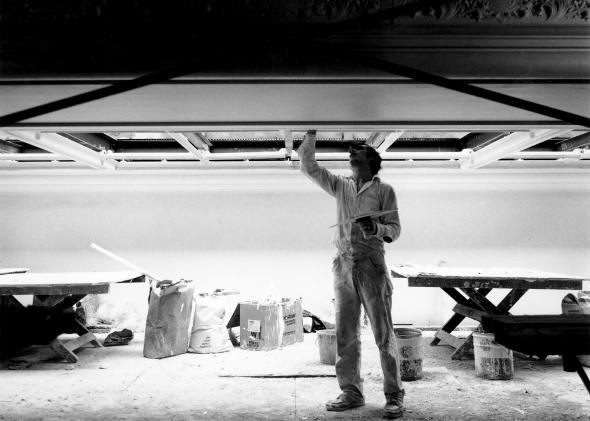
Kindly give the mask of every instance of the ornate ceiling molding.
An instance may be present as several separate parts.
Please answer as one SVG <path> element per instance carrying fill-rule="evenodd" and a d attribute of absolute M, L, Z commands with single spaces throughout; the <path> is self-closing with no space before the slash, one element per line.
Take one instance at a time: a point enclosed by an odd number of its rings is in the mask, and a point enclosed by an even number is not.
<path fill-rule="evenodd" d="M 248 0 L 191 0 L 175 6 L 165 2 L 132 0 L 128 1 L 108 0 L 73 2 L 66 0 L 54 0 L 42 2 L 24 2 L 20 0 L 3 0 L 2 14 L 0 18 L 3 22 L 25 25 L 36 23 L 47 23 L 100 22 L 108 24 L 133 25 L 138 23 L 159 25 L 163 28 L 171 26 L 170 17 L 191 18 L 197 21 L 209 20 L 221 22 L 225 19 L 256 23 L 286 23 L 293 24 L 336 23 L 393 7 L 411 4 L 416 0 L 263 0 L 256 1 Z M 429 7 L 410 16 L 396 19 L 394 23 L 426 23 L 441 22 L 462 24 L 466 22 L 513 23 L 523 22 L 537 24 L 552 23 L 587 23 L 590 18 L 590 0 L 455 0 L 442 5 Z"/>
<path fill-rule="evenodd" d="M 586 0 L 459 0 L 446 5 L 430 9 L 416 14 L 410 19 L 428 21 L 470 21 L 496 23 L 515 23 L 522 22 L 539 24 L 546 23 L 581 23 L 588 22 L 590 15 L 590 1 Z M 400 0 L 404 3 L 412 2 L 409 0 Z"/>
<path fill-rule="evenodd" d="M 396 19 L 395 23 L 428 23 L 439 22 L 463 24 L 467 22 L 510 23 L 530 23 L 537 24 L 552 23 L 586 23 L 590 18 L 590 1 L 586 0 L 457 0 L 439 6 L 429 7 L 410 16 Z M 287 1 L 280 4 L 273 3 L 272 9 L 258 8 L 259 3 L 241 2 L 245 5 L 249 4 L 248 12 L 257 17 L 274 15 L 274 19 L 291 22 L 337 22 L 357 17 L 361 15 L 386 9 L 395 6 L 399 6 L 413 3 L 416 0 L 344 0 L 340 1 L 320 0 L 305 0 L 296 2 Z"/>
<path fill-rule="evenodd" d="M 89 75 L 139 75 L 157 66 L 197 55 L 203 57 L 203 50 L 221 51 L 230 64 L 217 59 L 203 60 L 208 69 L 200 74 L 222 76 L 297 75 L 334 76 L 363 76 L 376 74 L 371 69 L 328 57 L 314 57 L 305 47 L 299 51 L 280 41 L 286 33 L 295 41 L 302 34 L 317 33 L 329 44 L 377 54 L 382 58 L 448 77 L 573 79 L 588 78 L 590 0 L 438 0 L 437 5 L 405 16 L 376 23 L 366 23 L 352 27 L 342 23 L 389 9 L 413 4 L 417 0 L 231 0 L 187 0 L 176 4 L 159 0 L 100 0 L 72 2 L 68 0 L 0 0 L 0 78 L 53 77 Z"/>

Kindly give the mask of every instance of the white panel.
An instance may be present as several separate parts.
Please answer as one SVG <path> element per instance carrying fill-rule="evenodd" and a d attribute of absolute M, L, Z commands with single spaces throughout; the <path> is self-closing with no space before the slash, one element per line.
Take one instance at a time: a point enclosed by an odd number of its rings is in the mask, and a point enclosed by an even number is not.
<path fill-rule="evenodd" d="M 290 129 L 312 127 L 352 127 L 389 126 L 393 129 L 413 126 L 432 127 L 446 122 L 478 125 L 479 121 L 501 122 L 502 128 L 519 121 L 539 122 L 543 127 L 550 118 L 442 88 L 419 84 L 308 84 L 302 83 L 280 84 L 245 84 L 235 83 L 229 84 L 165 84 L 149 86 L 27 120 L 34 124 L 70 124 L 79 123 L 113 128 L 119 123 L 136 123 L 148 126 L 185 127 L 218 127 L 230 128 L 256 126 Z M 589 114 L 590 86 L 577 84 L 525 85 L 499 84 L 484 87 L 585 116 Z M 0 90 L 0 114 L 5 114 L 92 89 L 91 85 L 42 85 L 20 86 L 1 85 Z"/>

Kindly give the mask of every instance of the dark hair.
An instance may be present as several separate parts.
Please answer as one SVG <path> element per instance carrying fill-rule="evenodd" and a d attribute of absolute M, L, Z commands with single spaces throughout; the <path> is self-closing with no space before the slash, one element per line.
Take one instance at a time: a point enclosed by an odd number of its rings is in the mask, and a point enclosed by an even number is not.
<path fill-rule="evenodd" d="M 378 152 L 372 147 L 368 145 L 366 145 L 366 149 L 367 153 L 366 153 L 369 164 L 370 169 L 373 176 L 377 174 L 380 171 L 382 159 Z"/>

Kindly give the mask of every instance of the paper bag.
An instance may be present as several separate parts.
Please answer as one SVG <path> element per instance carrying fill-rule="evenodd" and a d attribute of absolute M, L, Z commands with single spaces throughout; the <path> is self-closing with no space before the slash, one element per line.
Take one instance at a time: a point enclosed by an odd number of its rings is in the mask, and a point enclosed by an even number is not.
<path fill-rule="evenodd" d="M 147 315 L 143 353 L 145 358 L 163 358 L 186 353 L 188 349 L 193 298 L 193 287 L 190 281 L 181 280 L 174 283 L 170 281 L 163 281 L 150 291 L 148 314 Z"/>

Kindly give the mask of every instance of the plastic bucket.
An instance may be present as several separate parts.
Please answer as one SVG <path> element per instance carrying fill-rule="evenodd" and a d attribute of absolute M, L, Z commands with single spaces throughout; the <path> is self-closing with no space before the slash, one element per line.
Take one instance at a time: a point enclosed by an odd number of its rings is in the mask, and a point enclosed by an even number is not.
<path fill-rule="evenodd" d="M 400 359 L 400 373 L 402 381 L 412 381 L 422 378 L 422 364 L 423 354 L 422 333 L 419 329 L 405 328 L 395 328 L 394 331 L 396 338 L 398 352 Z"/>
<path fill-rule="evenodd" d="M 317 331 L 317 338 L 319 345 L 319 351 L 320 361 L 322 364 L 335 365 L 336 359 L 336 335 L 334 329 L 326 329 Z"/>
<path fill-rule="evenodd" d="M 514 373 L 513 358 L 513 354 L 511 350 L 495 342 L 494 334 L 488 333 L 473 333 L 474 356 L 476 376 L 486 379 L 497 380 L 509 380 L 513 378 Z"/>

